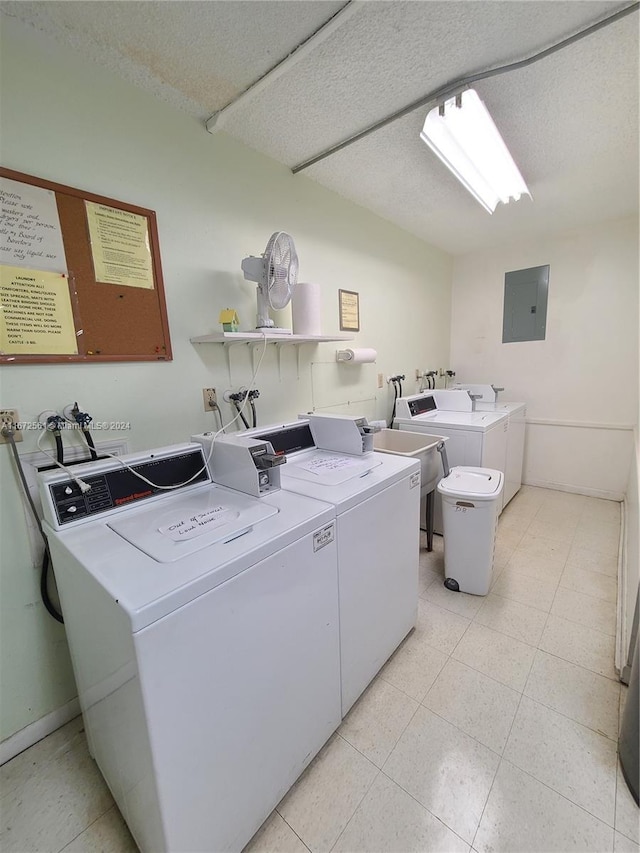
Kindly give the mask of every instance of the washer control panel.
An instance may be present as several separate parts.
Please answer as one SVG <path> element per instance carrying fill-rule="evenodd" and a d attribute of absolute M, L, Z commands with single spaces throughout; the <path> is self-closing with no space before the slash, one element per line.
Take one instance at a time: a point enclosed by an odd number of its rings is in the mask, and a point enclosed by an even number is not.
<path fill-rule="evenodd" d="M 408 401 L 408 406 L 410 414 L 413 417 L 423 414 L 427 412 L 436 410 L 437 406 L 433 396 L 426 396 Z"/>
<path fill-rule="evenodd" d="M 49 484 L 50 498 L 59 524 L 64 525 L 79 519 L 95 515 L 127 505 L 131 505 L 168 491 L 167 486 L 173 486 L 175 491 L 198 483 L 210 481 L 201 449 L 194 450 L 156 459 L 150 458 L 144 462 L 131 465 L 131 470 L 120 466 L 95 475 L 82 476 L 82 481 L 91 487 L 84 494 L 77 483 L 71 479 Z"/>

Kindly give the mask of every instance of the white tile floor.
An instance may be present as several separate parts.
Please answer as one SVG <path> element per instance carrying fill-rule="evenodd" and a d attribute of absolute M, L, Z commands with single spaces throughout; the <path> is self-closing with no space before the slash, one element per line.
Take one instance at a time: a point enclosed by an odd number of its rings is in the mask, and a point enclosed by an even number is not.
<path fill-rule="evenodd" d="M 613 668 L 619 505 L 610 502 L 525 486 L 501 516 L 496 553 L 496 575 L 491 593 L 485 599 L 450 592 L 443 587 L 442 542 L 436 537 L 434 554 L 421 553 L 421 579 L 418 624 L 248 846 L 245 853 L 338 853 L 391 853 L 469 851 L 504 853 L 561 851 L 625 853 L 640 850 L 639 813 L 617 767 L 616 742 L 625 689 L 617 682 Z M 0 768 L 2 825 L 0 848 L 5 852 L 126 853 L 137 850 L 87 750 L 79 718 Z"/>

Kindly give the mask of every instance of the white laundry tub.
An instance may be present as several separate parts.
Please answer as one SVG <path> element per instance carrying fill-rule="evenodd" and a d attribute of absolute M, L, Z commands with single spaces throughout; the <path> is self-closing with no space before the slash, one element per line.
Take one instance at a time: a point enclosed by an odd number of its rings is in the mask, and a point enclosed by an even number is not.
<path fill-rule="evenodd" d="M 440 455 L 437 451 L 438 443 L 448 441 L 447 437 L 394 429 L 383 429 L 373 435 L 373 450 L 381 452 L 419 458 L 421 465 L 421 495 L 426 495 L 433 491 L 444 474 Z"/>
<path fill-rule="evenodd" d="M 447 437 L 394 429 L 383 429 L 373 434 L 373 443 L 374 451 L 410 457 L 418 458 L 421 464 L 421 518 L 425 519 L 424 529 L 427 535 L 427 550 L 432 552 L 433 540 L 435 492 L 438 483 L 444 475 L 443 465 L 437 447 L 443 442 L 449 441 Z"/>

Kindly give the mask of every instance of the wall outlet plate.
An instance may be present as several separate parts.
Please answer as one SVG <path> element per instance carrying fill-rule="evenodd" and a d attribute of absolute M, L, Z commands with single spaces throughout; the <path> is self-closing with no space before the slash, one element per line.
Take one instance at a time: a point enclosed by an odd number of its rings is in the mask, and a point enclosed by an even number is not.
<path fill-rule="evenodd" d="M 384 376 L 382 373 L 378 373 L 377 376 L 377 385 L 378 389 L 383 388 L 384 382 Z"/>
<path fill-rule="evenodd" d="M 0 409 L 0 430 L 6 426 L 12 425 L 14 429 L 14 435 L 13 437 L 15 442 L 22 442 L 23 438 L 22 434 L 18 427 L 19 423 L 19 417 L 17 409 Z M 9 439 L 0 433 L 0 443 L 9 443 Z"/>
<path fill-rule="evenodd" d="M 217 405 L 217 399 L 216 392 L 215 388 L 203 388 L 203 396 L 204 410 L 205 412 L 214 411 Z"/>

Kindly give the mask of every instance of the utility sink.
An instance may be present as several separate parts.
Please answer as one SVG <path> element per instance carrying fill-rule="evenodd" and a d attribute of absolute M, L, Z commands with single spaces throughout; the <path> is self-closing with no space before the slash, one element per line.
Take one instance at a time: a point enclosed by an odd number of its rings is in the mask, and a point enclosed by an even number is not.
<path fill-rule="evenodd" d="M 439 481 L 444 475 L 441 457 L 437 449 L 438 443 L 448 441 L 447 437 L 387 428 L 373 434 L 373 450 L 380 452 L 419 458 L 421 463 L 421 495 L 426 495 L 434 491 Z"/>

